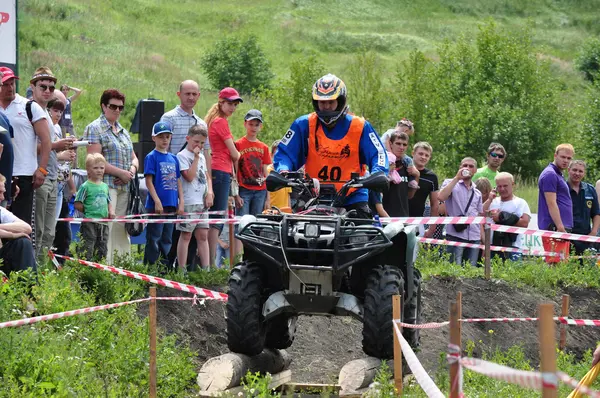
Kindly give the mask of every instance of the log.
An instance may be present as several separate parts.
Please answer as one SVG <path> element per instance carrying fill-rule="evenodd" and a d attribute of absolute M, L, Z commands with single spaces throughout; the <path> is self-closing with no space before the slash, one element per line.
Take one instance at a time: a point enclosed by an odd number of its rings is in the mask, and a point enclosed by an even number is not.
<path fill-rule="evenodd" d="M 340 371 L 339 377 L 339 381 L 338 381 L 342 391 L 347 393 L 354 392 L 361 389 L 366 388 L 373 382 L 383 360 L 375 357 L 367 357 L 365 358 L 353 360 L 345 364 Z M 387 365 L 393 373 L 393 361 L 387 361 Z"/>
<path fill-rule="evenodd" d="M 242 379 L 248 371 L 252 372 L 269 373 L 273 375 L 287 369 L 291 362 L 291 357 L 285 350 L 278 350 L 266 349 L 261 353 L 252 357 L 246 355 L 234 353 L 228 353 L 209 359 L 202 367 L 196 379 L 201 391 L 223 391 L 240 385 Z"/>

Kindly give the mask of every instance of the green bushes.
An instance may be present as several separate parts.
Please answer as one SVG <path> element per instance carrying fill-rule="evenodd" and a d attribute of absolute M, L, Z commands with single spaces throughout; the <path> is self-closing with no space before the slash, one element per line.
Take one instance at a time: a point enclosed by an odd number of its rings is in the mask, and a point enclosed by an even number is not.
<path fill-rule="evenodd" d="M 274 75 L 271 71 L 270 62 L 266 57 L 259 44 L 256 36 L 249 36 L 246 38 L 230 37 L 217 41 L 211 50 L 202 57 L 201 66 L 214 88 L 219 90 L 227 86 L 233 87 L 243 93 L 249 93 L 269 87 Z"/>
<path fill-rule="evenodd" d="M 97 397 L 101 396 L 120 397 L 146 396 L 148 389 L 148 324 L 136 312 L 136 305 L 103 311 L 15 328 L 0 329 L 0 350 L 3 354 L 0 363 L 0 397 L 41 397 L 46 396 L 69 397 Z M 66 266 L 61 272 L 45 271 L 37 276 L 37 284 L 33 285 L 36 276 L 12 274 L 9 283 L 0 284 L 0 320 L 5 320 L 59 312 L 92 306 L 109 300 L 116 302 L 146 296 L 147 285 L 143 282 L 77 266 Z M 175 336 L 164 336 L 158 340 L 158 396 L 189 396 L 194 385 L 195 371 L 192 359 L 194 355 L 189 349 L 176 344 Z"/>
<path fill-rule="evenodd" d="M 414 51 L 398 72 L 398 82 L 401 104 L 406 116 L 415 122 L 416 135 L 415 140 L 427 140 L 434 147 L 433 168 L 440 174 L 452 175 L 463 156 L 471 156 L 482 161 L 489 143 L 495 141 L 504 145 L 509 155 L 502 168 L 526 178 L 537 176 L 553 152 L 554 146 L 560 138 L 560 129 L 564 123 L 558 103 L 557 91 L 547 64 L 536 59 L 529 32 L 525 30 L 514 33 L 502 32 L 491 23 L 481 28 L 474 41 L 465 37 L 454 43 L 446 42 L 439 50 L 439 62 L 429 61 L 420 51 Z"/>
<path fill-rule="evenodd" d="M 584 73 L 585 78 L 593 83 L 600 72 L 600 39 L 596 38 L 592 38 L 585 42 L 581 51 L 576 60 L 577 69 Z"/>

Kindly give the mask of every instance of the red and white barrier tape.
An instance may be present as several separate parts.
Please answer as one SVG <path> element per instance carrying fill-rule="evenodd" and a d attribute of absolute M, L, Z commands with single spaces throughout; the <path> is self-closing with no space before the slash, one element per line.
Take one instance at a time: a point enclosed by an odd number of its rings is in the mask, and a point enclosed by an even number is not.
<path fill-rule="evenodd" d="M 578 389 L 578 391 L 591 397 L 600 398 L 600 391 L 594 390 L 584 385 L 580 385 L 580 382 L 574 379 L 565 373 L 560 371 L 559 370 L 556 374 L 559 380 L 564 383 L 574 388 Z"/>
<path fill-rule="evenodd" d="M 133 223 L 132 219 L 139 218 L 143 218 L 161 216 L 176 216 L 176 213 L 164 213 L 160 214 L 152 213 L 144 213 L 140 214 L 126 215 L 121 216 L 117 216 L 113 219 L 101 219 L 104 220 L 129 220 L 127 221 L 120 221 L 125 222 Z M 199 212 L 183 213 L 179 216 L 193 216 L 206 214 L 211 215 L 227 215 L 228 211 L 208 211 L 204 212 Z M 80 220 L 83 218 L 58 218 L 57 221 L 75 221 Z"/>
<path fill-rule="evenodd" d="M 459 322 L 470 323 L 489 322 L 496 323 L 513 322 L 534 321 L 538 321 L 538 318 L 532 317 L 508 318 L 510 317 L 503 317 L 499 318 L 476 318 L 460 319 Z M 559 320 L 556 317 L 555 320 Z"/>
<path fill-rule="evenodd" d="M 88 261 L 60 255 L 51 252 L 50 257 L 57 257 L 77 262 L 84 265 L 106 271 L 151 283 L 195 294 L 210 299 L 214 299 L 222 301 L 226 301 L 228 296 L 224 293 L 214 291 L 161 278 L 119 268 Z"/>
<path fill-rule="evenodd" d="M 419 361 L 409 344 L 404 338 L 396 322 L 393 322 L 395 331 L 401 346 L 402 352 L 406 361 L 417 381 L 428 397 L 443 398 L 444 396 L 425 370 Z"/>
<path fill-rule="evenodd" d="M 143 298 L 141 299 L 133 300 L 125 302 L 97 306 L 74 310 L 58 313 L 10 321 L 0 323 L 0 329 L 10 327 L 17 327 L 44 321 L 53 320 L 97 311 L 111 309 L 121 307 L 127 305 L 150 301 L 150 298 Z"/>
<path fill-rule="evenodd" d="M 491 245 L 490 247 L 491 251 L 500 252 L 512 252 L 521 253 L 526 255 L 539 256 L 556 256 L 561 253 L 549 252 L 541 250 L 535 250 L 521 249 L 510 247 L 504 247 Z M 485 246 L 480 244 L 476 244 L 463 242 L 459 242 L 446 240 L 426 238 L 422 237 L 417 238 L 420 242 L 432 244 L 455 246 L 460 247 L 476 248 L 484 250 Z"/>
<path fill-rule="evenodd" d="M 582 326 L 600 326 L 600 320 L 586 319 L 576 319 L 565 317 L 556 317 L 555 320 L 558 320 L 560 323 L 569 325 Z"/>
<path fill-rule="evenodd" d="M 79 222 L 101 222 L 106 223 L 111 222 L 115 223 L 146 224 L 162 223 L 177 224 L 185 223 L 186 224 L 198 224 L 202 223 L 209 224 L 236 224 L 239 222 L 239 218 L 213 219 L 209 219 L 205 218 L 201 219 L 133 219 L 116 218 L 114 219 L 106 218 L 98 219 L 88 218 L 63 218 L 56 221 Z"/>
<path fill-rule="evenodd" d="M 482 374 L 488 377 L 518 385 L 527 388 L 539 390 L 545 387 L 557 388 L 558 380 L 556 374 L 519 370 L 505 366 L 475 358 L 462 357 L 460 360 L 461 365 L 466 368 L 477 373 Z"/>
<path fill-rule="evenodd" d="M 485 224 L 486 220 L 486 217 L 478 216 L 471 216 L 469 217 L 385 217 L 380 219 L 380 221 L 386 223 L 395 222 L 399 221 L 405 224 L 439 224 Z"/>
<path fill-rule="evenodd" d="M 536 235 L 544 237 L 567 240 L 573 240 L 594 243 L 600 242 L 600 237 L 587 235 L 583 235 L 568 233 L 557 232 L 517 227 L 500 225 L 496 224 L 491 224 L 491 229 L 495 231 L 531 235 Z"/>
<path fill-rule="evenodd" d="M 412 329 L 431 329 L 440 328 L 449 325 L 450 322 L 447 321 L 443 322 L 432 323 L 418 324 L 410 324 L 395 320 L 394 322 L 398 324 L 399 326 Z"/>
<path fill-rule="evenodd" d="M 464 397 L 463 390 L 463 369 L 460 363 L 461 355 L 461 348 L 457 345 L 450 343 L 448 345 L 448 352 L 446 357 L 449 365 L 453 364 L 458 363 L 459 366 L 457 376 L 456 374 L 456 379 L 452 381 L 452 388 L 457 388 L 459 397 Z"/>

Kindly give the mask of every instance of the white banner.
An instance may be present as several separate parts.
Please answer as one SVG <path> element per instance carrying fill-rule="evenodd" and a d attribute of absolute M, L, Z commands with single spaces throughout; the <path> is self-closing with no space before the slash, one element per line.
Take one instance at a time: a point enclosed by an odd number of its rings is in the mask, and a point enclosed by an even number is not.
<path fill-rule="evenodd" d="M 10 65 L 14 66 L 17 62 L 17 0 L 0 0 L 0 64 Z"/>

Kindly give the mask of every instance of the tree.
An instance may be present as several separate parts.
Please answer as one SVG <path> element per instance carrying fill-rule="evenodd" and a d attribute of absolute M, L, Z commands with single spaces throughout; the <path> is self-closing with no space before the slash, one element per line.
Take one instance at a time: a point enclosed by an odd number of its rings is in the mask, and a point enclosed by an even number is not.
<path fill-rule="evenodd" d="M 592 82 L 594 82 L 600 72 L 600 39 L 596 38 L 592 38 L 585 42 L 581 51 L 576 60 L 576 65 L 579 70 L 583 72 L 586 79 Z"/>
<path fill-rule="evenodd" d="M 415 122 L 416 140 L 428 140 L 434 148 L 433 164 L 438 172 L 452 175 L 463 156 L 471 156 L 481 161 L 485 158 L 485 151 L 491 142 L 499 142 L 507 148 L 508 156 L 502 169 L 527 178 L 536 177 L 551 156 L 562 121 L 560 115 L 554 81 L 551 76 L 547 63 L 537 60 L 532 45 L 530 32 L 526 30 L 514 33 L 502 33 L 491 23 L 481 28 L 474 41 L 464 37 L 454 43 L 446 42 L 439 49 L 439 62 L 428 61 L 421 52 L 414 52 L 398 71 L 398 83 L 401 96 L 401 108 L 408 117 Z"/>
<path fill-rule="evenodd" d="M 252 35 L 244 39 L 236 37 L 227 37 L 215 43 L 212 49 L 201 58 L 201 66 L 213 86 L 218 90 L 228 86 L 234 87 L 241 92 L 248 94 L 269 87 L 273 76 L 270 62 L 262 50 L 256 37 Z"/>

